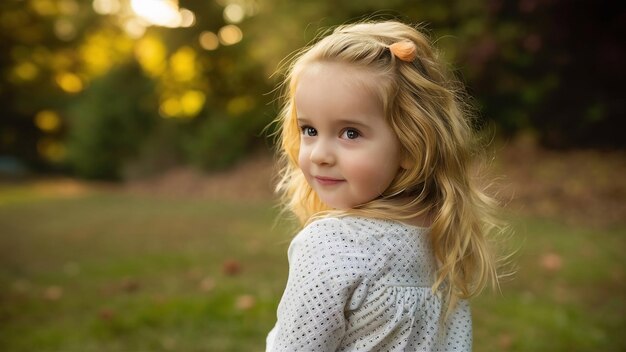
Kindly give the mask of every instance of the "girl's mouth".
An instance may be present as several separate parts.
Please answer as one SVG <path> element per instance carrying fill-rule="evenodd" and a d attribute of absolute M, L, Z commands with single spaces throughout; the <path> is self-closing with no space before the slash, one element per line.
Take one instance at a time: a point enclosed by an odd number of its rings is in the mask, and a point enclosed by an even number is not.
<path fill-rule="evenodd" d="M 317 182 L 322 185 L 335 185 L 345 181 L 345 180 L 327 177 L 320 176 L 316 176 L 314 177 Z"/>

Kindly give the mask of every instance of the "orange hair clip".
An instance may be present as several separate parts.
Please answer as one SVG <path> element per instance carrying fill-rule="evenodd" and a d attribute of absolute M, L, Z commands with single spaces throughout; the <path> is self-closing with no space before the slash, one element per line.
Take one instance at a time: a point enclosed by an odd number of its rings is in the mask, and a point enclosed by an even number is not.
<path fill-rule="evenodd" d="M 409 41 L 400 41 L 389 45 L 389 49 L 394 56 L 403 61 L 408 62 L 412 62 L 416 58 L 417 54 L 416 46 L 413 42 Z"/>

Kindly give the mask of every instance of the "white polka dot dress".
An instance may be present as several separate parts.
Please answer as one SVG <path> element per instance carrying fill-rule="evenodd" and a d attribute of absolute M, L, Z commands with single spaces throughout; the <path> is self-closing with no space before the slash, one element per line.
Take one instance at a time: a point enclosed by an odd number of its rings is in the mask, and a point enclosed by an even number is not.
<path fill-rule="evenodd" d="M 317 220 L 306 227 L 293 239 L 288 251 L 290 268 L 288 282 L 279 306 L 277 323 L 268 335 L 266 351 L 472 351 L 472 328 L 469 307 L 466 301 L 461 301 L 447 320 L 440 324 L 443 312 L 441 298 L 430 290 L 435 278 L 436 266 L 426 228 L 416 227 L 393 221 L 358 217 L 342 217 Z"/>

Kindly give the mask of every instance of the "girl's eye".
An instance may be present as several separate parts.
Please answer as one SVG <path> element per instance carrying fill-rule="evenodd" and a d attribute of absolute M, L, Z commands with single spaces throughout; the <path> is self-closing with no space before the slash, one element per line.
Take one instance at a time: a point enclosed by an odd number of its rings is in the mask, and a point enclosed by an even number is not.
<path fill-rule="evenodd" d="M 360 135 L 360 134 L 357 130 L 353 129 L 346 129 L 343 134 L 345 138 L 350 139 L 355 139 L 359 137 Z"/>
<path fill-rule="evenodd" d="M 302 133 L 306 136 L 316 136 L 317 134 L 317 132 L 315 128 L 308 126 L 303 126 L 302 128 L 301 126 Z"/>

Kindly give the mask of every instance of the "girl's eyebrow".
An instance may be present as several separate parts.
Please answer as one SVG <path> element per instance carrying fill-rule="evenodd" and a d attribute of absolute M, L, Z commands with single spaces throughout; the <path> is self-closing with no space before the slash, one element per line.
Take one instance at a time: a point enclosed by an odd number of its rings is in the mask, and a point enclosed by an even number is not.
<path fill-rule="evenodd" d="M 298 117 L 297 120 L 299 124 L 308 124 L 311 122 L 307 119 L 302 117 Z"/>
<path fill-rule="evenodd" d="M 370 127 L 369 125 L 363 122 L 355 120 L 345 119 L 341 119 L 339 120 L 333 121 L 334 124 L 340 126 L 354 126 L 359 127 L 363 129 L 369 129 Z M 308 119 L 304 117 L 298 117 L 297 120 L 299 124 L 311 124 L 312 122 Z"/>
<path fill-rule="evenodd" d="M 346 119 L 341 119 L 343 120 L 338 120 L 337 123 L 339 125 L 346 126 L 344 125 L 351 126 L 356 126 L 364 129 L 368 129 L 370 128 L 368 124 L 359 121 Z"/>

